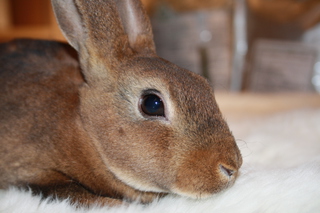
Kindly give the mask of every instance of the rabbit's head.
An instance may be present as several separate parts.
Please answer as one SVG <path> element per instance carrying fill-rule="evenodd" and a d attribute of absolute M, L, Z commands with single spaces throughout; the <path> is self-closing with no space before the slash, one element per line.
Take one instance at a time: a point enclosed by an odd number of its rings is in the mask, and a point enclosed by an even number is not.
<path fill-rule="evenodd" d="M 151 26 L 139 0 L 52 0 L 56 15 L 62 30 L 70 44 L 78 51 L 82 70 L 85 80 L 80 90 L 80 113 L 83 125 L 94 142 L 93 146 L 99 153 L 105 164 L 105 169 L 110 171 L 120 180 L 127 185 L 137 190 L 156 192 L 174 193 L 191 197 L 205 197 L 226 188 L 234 182 L 242 162 L 240 152 L 230 131 L 220 112 L 214 97 L 214 92 L 205 79 L 193 73 L 156 56 Z"/>

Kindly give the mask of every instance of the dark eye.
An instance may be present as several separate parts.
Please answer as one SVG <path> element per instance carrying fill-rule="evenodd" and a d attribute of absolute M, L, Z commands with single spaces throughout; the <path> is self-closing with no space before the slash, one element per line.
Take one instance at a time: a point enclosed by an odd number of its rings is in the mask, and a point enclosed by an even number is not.
<path fill-rule="evenodd" d="M 149 95 L 145 95 L 141 98 L 140 107 L 141 107 L 141 111 L 148 116 L 160 116 L 165 117 L 164 110 L 164 105 L 162 99 L 158 96 L 154 94 L 147 94 Z"/>

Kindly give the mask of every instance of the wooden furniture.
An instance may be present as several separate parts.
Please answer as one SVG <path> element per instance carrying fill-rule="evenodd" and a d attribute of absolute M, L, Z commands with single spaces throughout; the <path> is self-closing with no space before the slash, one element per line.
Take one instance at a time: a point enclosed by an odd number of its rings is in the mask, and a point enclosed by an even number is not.
<path fill-rule="evenodd" d="M 25 0 L 0 0 L 0 41 L 7 41 L 16 38 L 31 38 L 46 39 L 65 40 L 59 29 L 54 17 L 51 7 L 50 0 L 28 0 L 27 5 Z"/>

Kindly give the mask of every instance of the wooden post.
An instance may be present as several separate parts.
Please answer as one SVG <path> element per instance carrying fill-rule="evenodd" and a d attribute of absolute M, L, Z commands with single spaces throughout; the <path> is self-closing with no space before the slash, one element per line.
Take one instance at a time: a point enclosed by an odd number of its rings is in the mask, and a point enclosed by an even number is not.
<path fill-rule="evenodd" d="M 2 31 L 6 30 L 11 27 L 11 21 L 10 4 L 10 0 L 0 0 L 0 30 Z"/>

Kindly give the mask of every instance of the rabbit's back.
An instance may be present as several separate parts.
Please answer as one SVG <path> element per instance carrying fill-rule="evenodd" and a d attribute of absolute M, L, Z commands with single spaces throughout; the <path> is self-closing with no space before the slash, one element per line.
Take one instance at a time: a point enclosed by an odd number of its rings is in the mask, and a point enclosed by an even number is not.
<path fill-rule="evenodd" d="M 78 84 L 82 82 L 83 80 L 78 67 L 77 54 L 68 44 L 52 41 L 25 39 L 20 39 L 18 40 L 14 40 L 10 42 L 0 44 L 0 73 L 1 89 L 5 89 L 5 86 L 10 86 L 10 84 L 19 84 L 14 86 L 17 87 L 24 83 L 37 83 L 44 84 L 51 80 L 56 80 L 60 79 L 61 81 Z"/>
<path fill-rule="evenodd" d="M 41 117 L 54 112 L 62 111 L 66 108 L 73 108 L 77 106 L 78 98 L 78 90 L 79 86 L 83 81 L 78 65 L 76 53 L 66 44 L 50 41 L 32 40 L 25 39 L 21 40 L 16 40 L 6 43 L 0 44 L 0 110 L 1 120 L 10 119 L 10 116 L 14 116 L 16 119 L 28 116 L 30 122 L 40 116 Z"/>
<path fill-rule="evenodd" d="M 36 162 L 45 152 L 51 148 L 45 141 L 50 141 L 53 143 L 59 139 L 48 138 L 55 135 L 62 135 L 58 133 L 73 121 L 79 103 L 78 90 L 79 86 L 83 80 L 78 65 L 76 54 L 68 45 L 56 42 L 22 39 L 0 44 L 0 154 L 2 157 L 1 165 L 0 186 L 4 184 L 9 180 L 14 182 L 15 178 L 25 172 L 26 165 L 31 166 L 36 163 L 37 165 L 41 164 L 50 163 L 43 160 Z M 36 154 L 38 158 L 32 159 L 29 157 Z M 9 178 L 6 174 L 10 174 Z"/>

